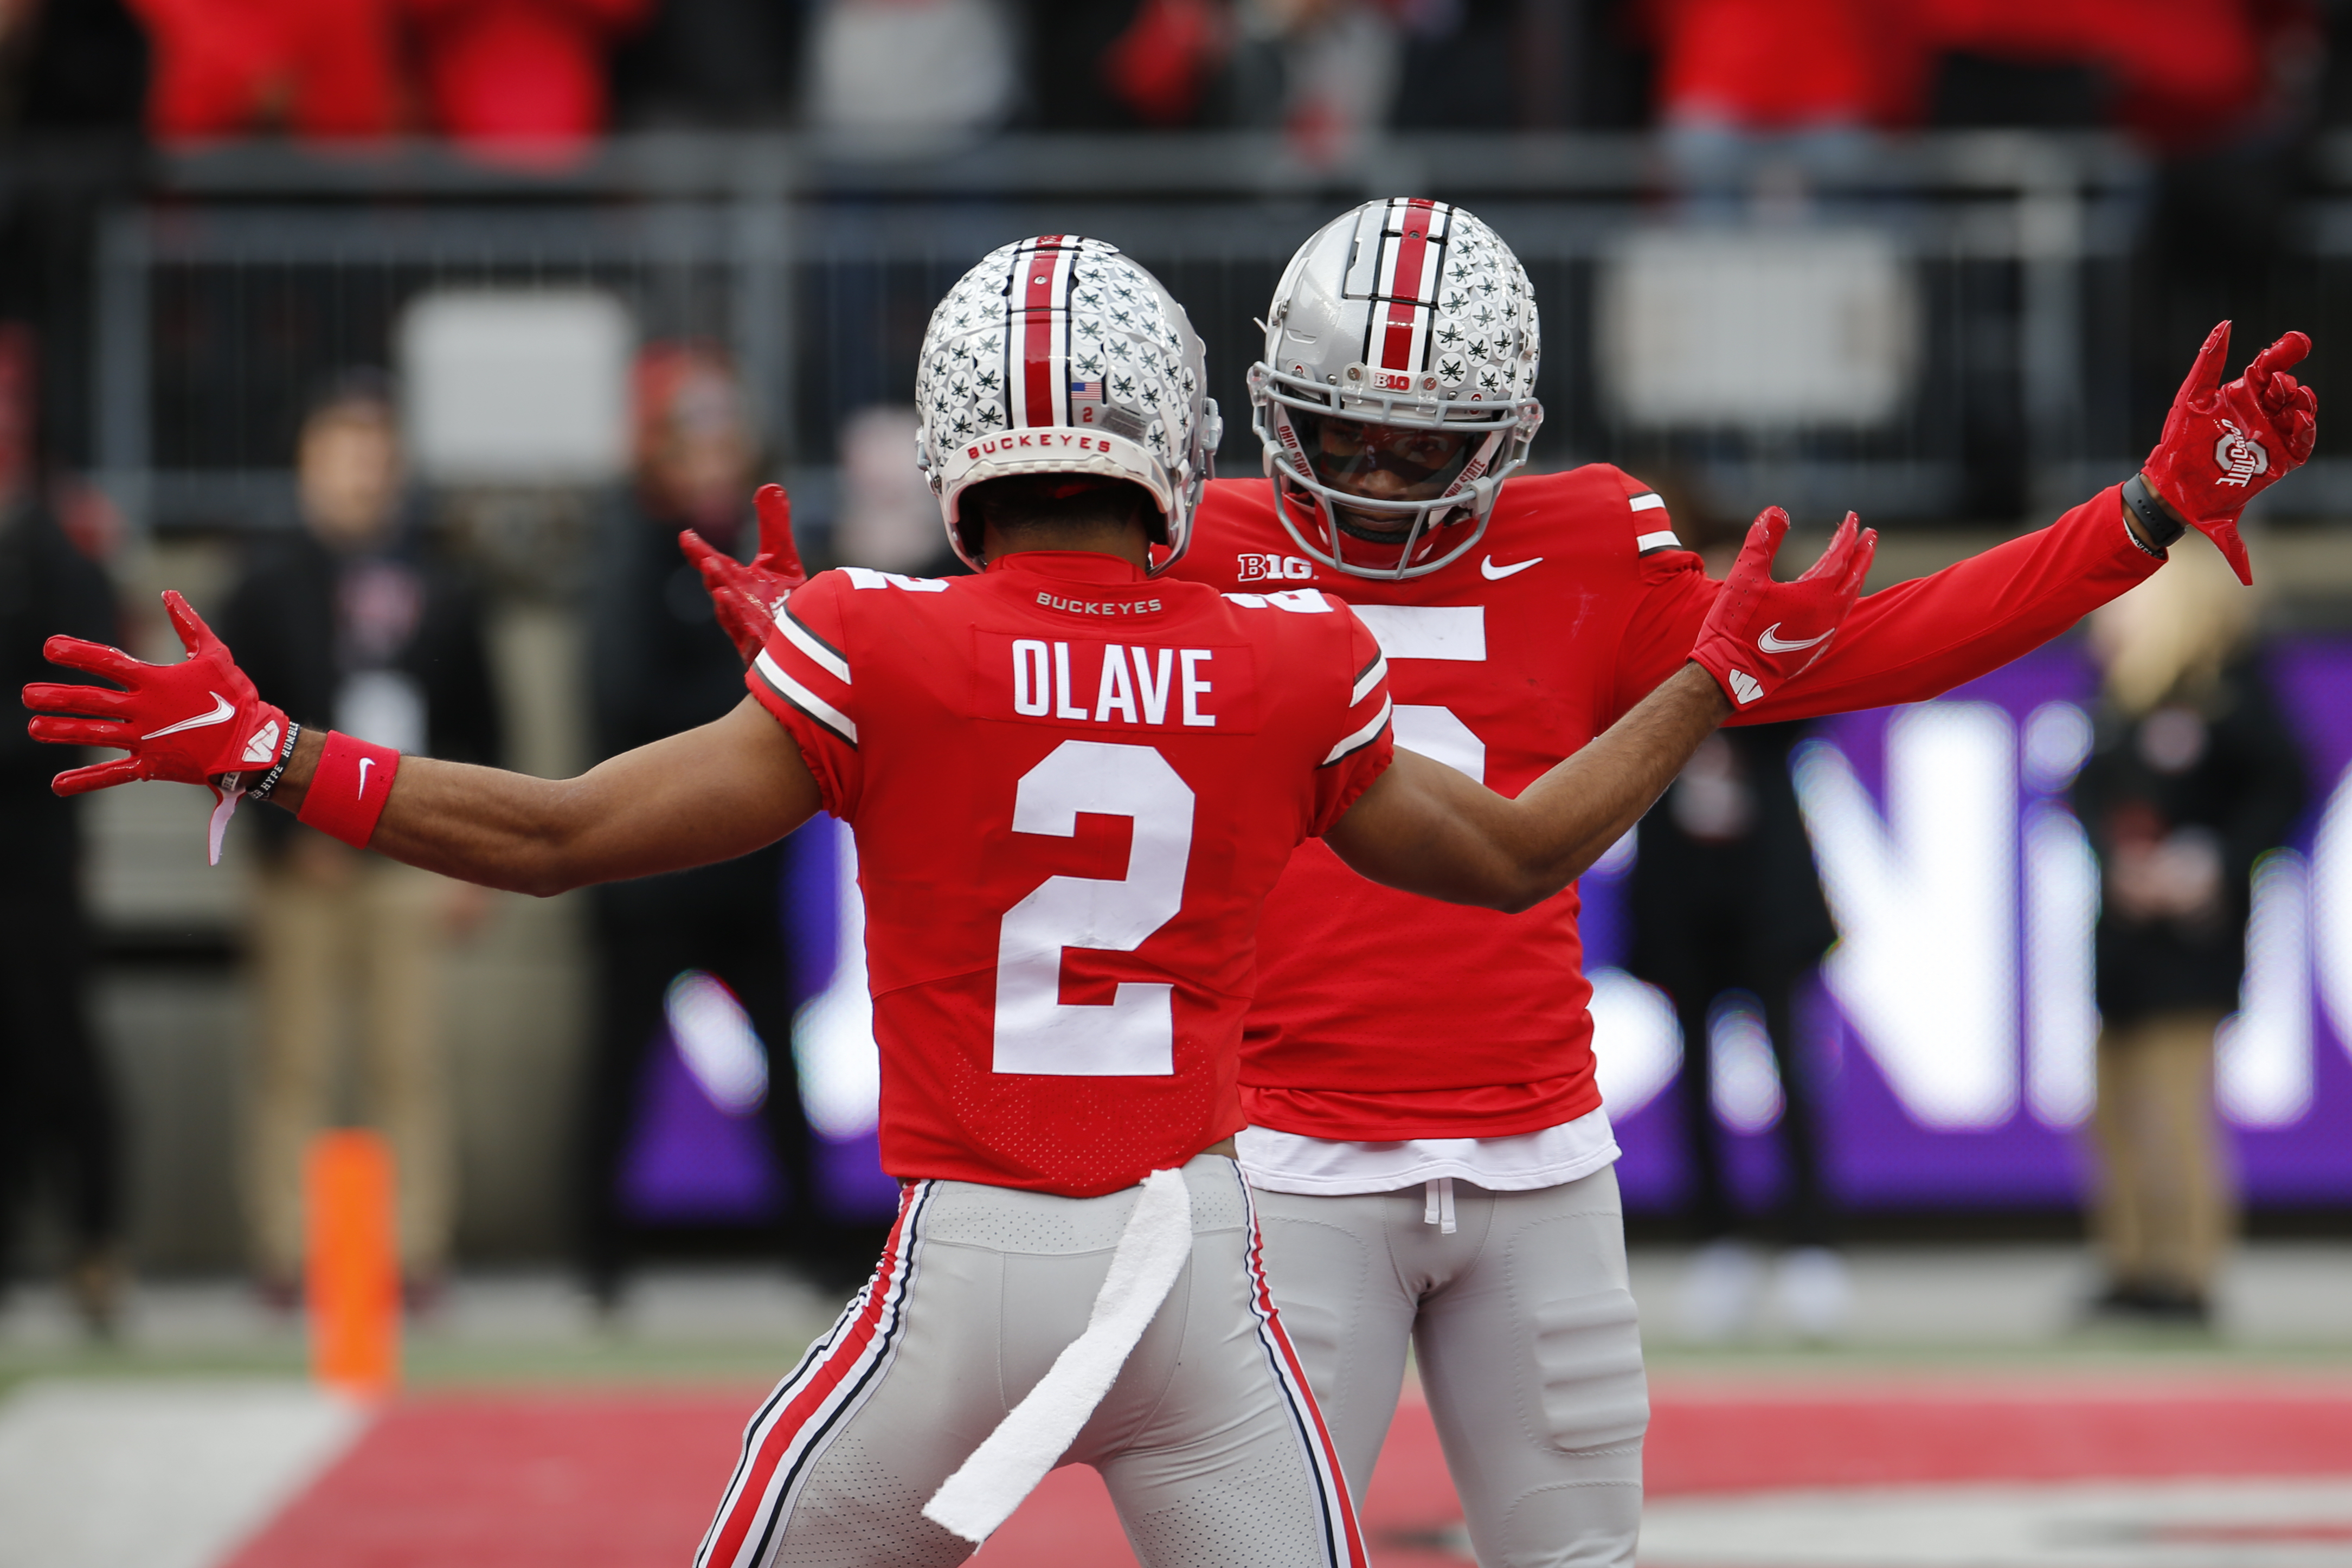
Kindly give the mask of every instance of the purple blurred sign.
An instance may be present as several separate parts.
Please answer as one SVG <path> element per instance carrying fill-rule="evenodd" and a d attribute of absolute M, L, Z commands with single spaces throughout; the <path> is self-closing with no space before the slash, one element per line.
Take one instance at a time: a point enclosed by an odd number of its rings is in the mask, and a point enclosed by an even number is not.
<path fill-rule="evenodd" d="M 2063 797 L 2088 740 L 2094 671 L 2077 648 L 2045 648 L 1937 702 L 1827 720 L 1796 757 L 1799 790 L 1842 936 L 1800 1016 L 1821 1085 L 1826 1165 L 1834 1192 L 1853 1207 L 2072 1205 L 2082 1197 L 2095 1021 L 2089 934 L 2096 912 L 2096 867 Z M 2267 660 L 2280 699 L 2305 747 L 2315 807 L 2258 873 L 2243 1005 L 2220 1034 L 2219 1097 L 2248 1201 L 2273 1205 L 2352 1203 L 2352 639 L 2284 639 Z M 1627 947 L 1622 892 L 1628 855 L 1605 862 L 1585 879 L 1583 932 L 1596 987 L 1597 1048 L 1624 1159 L 1618 1169 L 1630 1206 L 1658 1210 L 1678 1201 L 1684 1166 L 1671 1088 L 1683 1045 L 1664 1000 L 1613 967 Z M 1751 1204 L 1765 1201 L 1777 1181 L 1769 1084 L 1762 1115 L 1734 1115 L 1733 1174 Z"/>

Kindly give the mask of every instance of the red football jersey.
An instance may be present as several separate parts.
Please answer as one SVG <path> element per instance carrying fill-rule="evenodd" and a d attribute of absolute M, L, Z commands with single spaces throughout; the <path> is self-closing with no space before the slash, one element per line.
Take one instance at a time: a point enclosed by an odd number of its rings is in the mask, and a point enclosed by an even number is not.
<path fill-rule="evenodd" d="M 1122 1189 L 1239 1130 L 1236 1068 L 1263 903 L 1298 843 L 1328 828 L 1391 760 L 1385 661 L 1370 633 L 1342 604 L 1312 590 L 1223 595 L 1196 584 L 1148 580 L 1128 563 L 1097 553 L 1032 552 L 1008 557 L 980 577 L 924 581 L 857 569 L 823 573 L 793 594 L 746 683 L 797 741 L 830 811 L 851 824 L 856 843 L 881 1072 L 882 1164 L 900 1178 L 948 1177 L 1083 1197 Z"/>
<path fill-rule="evenodd" d="M 1265 480 L 1216 481 L 1207 488 L 1192 549 L 1176 574 L 1223 587 L 1317 586 L 1348 599 L 1377 636 L 1390 658 L 1396 740 L 1512 795 L 1613 722 L 1684 662 L 1719 586 L 1676 541 L 1660 497 L 1614 467 L 1594 465 L 1506 481 L 1480 548 L 1437 573 L 1399 583 L 1349 577 L 1305 557 L 1276 515 Z M 1244 1110 L 1255 1126 L 1336 1140 L 1507 1136 L 1560 1124 L 1598 1106 L 1574 888 L 1519 916 L 1447 905 L 1378 887 L 1354 875 L 1322 844 L 1301 847 L 1267 905 L 1256 1003 L 1248 1021 L 1242 1077 Z M 1736 721 L 1766 722 L 1930 698 L 2021 655 L 2147 576 L 2160 563 L 2130 542 L 2112 488 L 2053 524 L 1935 574 L 1864 597 L 1814 667 Z"/>

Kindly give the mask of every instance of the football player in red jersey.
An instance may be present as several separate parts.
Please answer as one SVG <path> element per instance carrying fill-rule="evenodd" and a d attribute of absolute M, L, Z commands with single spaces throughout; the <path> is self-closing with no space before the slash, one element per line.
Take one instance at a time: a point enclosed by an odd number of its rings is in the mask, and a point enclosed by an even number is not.
<path fill-rule="evenodd" d="M 190 658 L 167 668 L 62 637 L 48 657 L 123 687 L 30 686 L 35 738 L 131 753 L 58 775 L 64 794 L 152 777 L 272 800 L 350 842 L 476 882 L 537 893 L 711 862 L 770 843 L 822 808 L 851 823 L 859 854 L 882 1079 L 882 1158 L 906 1185 L 898 1219 L 873 1279 L 757 1413 L 698 1564 L 960 1563 L 1055 1462 L 1087 1461 L 1101 1470 L 1145 1564 L 1358 1565 L 1364 1554 L 1337 1459 L 1256 1267 L 1256 1231 L 1230 1140 L 1244 1123 L 1234 1081 L 1261 906 L 1302 839 L 1321 837 L 1355 871 L 1411 892 L 1516 910 L 1554 894 L 1633 823 L 1730 708 L 1739 680 L 1774 688 L 1819 657 L 1853 603 L 1874 542 L 1849 521 L 1818 566 L 1792 584 L 1769 577 L 1785 518 L 1759 520 L 1739 581 L 1685 646 L 1689 662 L 1597 741 L 1509 800 L 1391 744 L 1387 662 L 1362 620 L 1316 589 L 1226 595 L 1160 574 L 1184 548 L 1218 420 L 1201 389 L 1201 347 L 1181 309 L 1146 271 L 1100 242 L 1052 235 L 992 253 L 937 308 L 923 351 L 924 452 L 952 543 L 981 574 L 940 582 L 847 569 L 799 582 L 771 497 L 761 560 L 741 567 L 700 552 L 727 623 L 752 658 L 749 699 L 730 716 L 557 782 L 416 758 L 294 724 L 265 700 L 177 595 L 166 595 Z M 1756 653 L 1768 626 L 1789 651 Z"/>
<path fill-rule="evenodd" d="M 1370 1479 L 1412 1351 L 1483 1565 L 1630 1563 L 1637 1534 L 1647 1398 L 1612 1163 L 1618 1152 L 1596 1085 L 1573 888 L 1522 915 L 1441 906 L 1360 880 L 1327 845 L 1305 842 L 1269 899 L 1243 1056 L 1241 1163 L 1255 1193 L 1271 1286 L 1355 1486 Z M 1601 733 L 1675 670 L 1704 619 L 1756 586 L 1745 563 L 1719 584 L 1678 542 L 1660 495 L 1610 465 L 1517 478 L 1538 422 L 1537 308 L 1523 268 L 1475 216 L 1439 201 L 1367 202 L 1309 237 L 1279 280 L 1250 382 L 1268 479 L 1211 482 L 1181 575 L 1226 589 L 1316 585 L 1350 603 L 1389 658 L 1397 742 L 1512 795 Z M 1863 598 L 1802 682 L 1778 693 L 1732 661 L 1725 676 L 1742 723 L 1791 719 L 1935 697 L 2040 645 L 2156 570 L 2187 521 L 2207 531 L 2248 577 L 2234 523 L 2249 497 L 2309 457 L 2316 403 L 2285 371 L 2309 346 L 2292 332 L 2225 386 L 2226 323 L 2208 339 L 2142 477 L 2104 491 L 2045 528 L 1937 574 Z M 1767 616 L 1741 652 L 1786 658 L 1808 635 Z"/>

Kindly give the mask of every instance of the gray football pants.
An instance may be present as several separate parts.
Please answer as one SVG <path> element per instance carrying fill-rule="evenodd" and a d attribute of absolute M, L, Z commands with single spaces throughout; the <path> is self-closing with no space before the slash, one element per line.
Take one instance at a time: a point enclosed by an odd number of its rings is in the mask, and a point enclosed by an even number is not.
<path fill-rule="evenodd" d="M 1495 1192 L 1454 1181 L 1455 1235 L 1426 1222 L 1423 1186 L 1356 1196 L 1310 1196 L 1260 1190 L 1255 1193 L 1269 1285 L 1359 1497 L 1394 1415 L 1410 1344 L 1483 1568 L 1580 1568 L 1633 1563 L 1640 1520 L 1642 1443 L 1649 1415 L 1635 1306 L 1629 1290 L 1619 1192 L 1611 1169 L 1570 1183 L 1530 1192 Z"/>
<path fill-rule="evenodd" d="M 908 1187 L 889 1243 L 869 1284 L 751 1418 L 738 1467 L 697 1559 L 697 1568 L 925 1568 L 962 1563 L 975 1547 L 921 1516 L 921 1509 L 1083 1330 L 1139 1189 L 1081 1200 L 944 1180 Z M 1302 1373 L 1276 1319 L 1257 1267 L 1250 1195 L 1231 1159 L 1203 1154 L 1184 1167 L 1194 1232 L 1192 1256 L 1107 1395 L 1063 1458 L 1098 1468 L 1143 1568 L 1361 1568 L 1364 1559 L 1347 1491 Z"/>

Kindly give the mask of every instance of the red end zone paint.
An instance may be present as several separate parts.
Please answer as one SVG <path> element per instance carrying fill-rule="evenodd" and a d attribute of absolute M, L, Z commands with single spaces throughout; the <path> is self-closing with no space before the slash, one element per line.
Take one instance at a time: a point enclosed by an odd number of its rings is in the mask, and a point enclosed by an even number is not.
<path fill-rule="evenodd" d="M 707 1393 L 480 1394 L 428 1396 L 393 1407 L 353 1448 L 231 1560 L 232 1568 L 667 1568 L 686 1563 L 709 1521 L 761 1390 Z M 1804 1384 L 1663 1384 L 1655 1394 L 1646 1468 L 1652 1495 L 1950 1481 L 2352 1475 L 2352 1381 L 2069 1379 L 2036 1386 L 2011 1380 L 1863 1382 L 1827 1377 Z M 1409 1384 L 1360 1518 L 1380 1568 L 1469 1568 L 1442 1540 L 1461 1518 L 1426 1405 Z M 1099 1479 L 1088 1468 L 1055 1471 L 972 1562 L 989 1568 L 1129 1568 L 1133 1562 Z"/>
<path fill-rule="evenodd" d="M 429 1397 L 394 1406 L 334 1465 L 230 1560 L 230 1568 L 677 1568 L 691 1560 L 737 1458 L 741 1429 L 761 1394 L 749 1389 L 727 1393 L 556 1394 L 486 1394 Z"/>
<path fill-rule="evenodd" d="M 1927 1383 L 1839 1386 L 1666 1389 L 1655 1394 L 1644 1456 L 1648 1494 L 1913 1483 L 2352 1475 L 2352 1384 L 2329 1379 L 2308 1390 L 2236 1380 L 2170 1380 L 2158 1384 L 2063 1379 L 2043 1387 Z"/>

